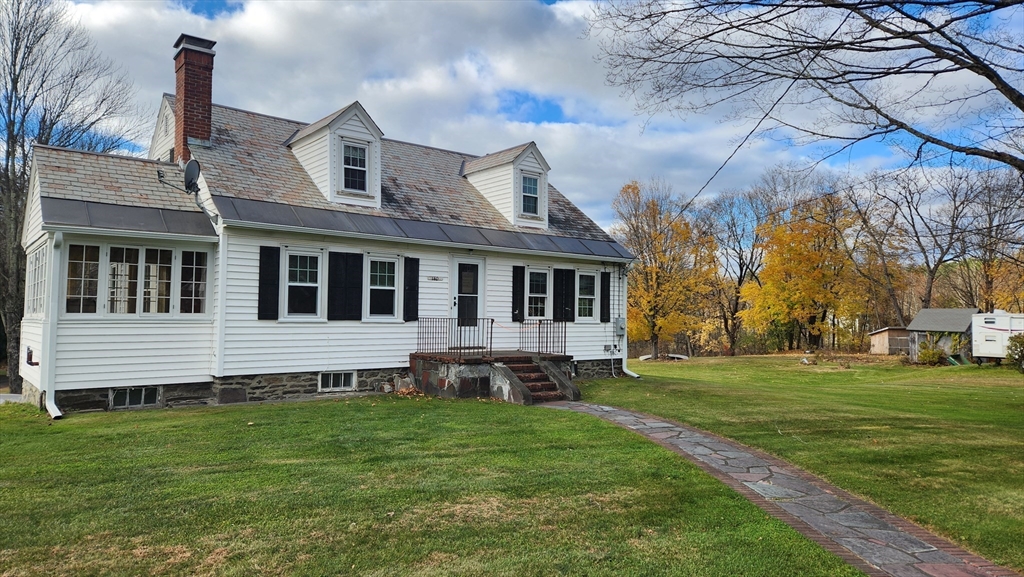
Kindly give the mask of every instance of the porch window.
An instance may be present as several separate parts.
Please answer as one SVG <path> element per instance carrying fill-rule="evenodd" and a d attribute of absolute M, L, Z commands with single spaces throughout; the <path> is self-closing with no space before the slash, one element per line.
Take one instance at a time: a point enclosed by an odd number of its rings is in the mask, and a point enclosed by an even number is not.
<path fill-rule="evenodd" d="M 397 264 L 397 260 L 370 259 L 369 264 L 369 316 L 374 317 L 395 317 L 397 308 Z"/>
<path fill-rule="evenodd" d="M 200 314 L 205 313 L 205 302 L 207 278 L 207 252 L 182 251 L 180 298 L 180 312 Z"/>
<path fill-rule="evenodd" d="M 287 291 L 287 315 L 317 315 L 319 310 L 319 255 L 289 253 L 288 258 Z"/>
<path fill-rule="evenodd" d="M 108 283 L 108 309 L 111 314 L 135 314 L 137 310 L 140 249 L 135 248 L 110 247 Z"/>
<path fill-rule="evenodd" d="M 97 313 L 100 247 L 93 245 L 80 245 L 70 244 L 69 249 L 67 278 L 66 313 Z"/>
<path fill-rule="evenodd" d="M 44 311 L 46 280 L 46 268 L 48 247 L 45 243 L 27 255 L 26 274 L 25 316 L 42 316 Z"/>
<path fill-rule="evenodd" d="M 577 318 L 593 320 L 595 316 L 596 286 L 596 274 L 585 274 L 581 273 L 578 278 L 577 289 Z"/>
<path fill-rule="evenodd" d="M 147 249 L 145 251 L 145 269 L 143 293 L 143 313 L 170 313 L 171 296 L 172 250 L 168 249 Z"/>
<path fill-rule="evenodd" d="M 543 318 L 546 314 L 546 307 L 548 292 L 548 273 L 539 271 L 529 271 L 528 278 L 528 295 L 527 316 L 531 318 Z"/>

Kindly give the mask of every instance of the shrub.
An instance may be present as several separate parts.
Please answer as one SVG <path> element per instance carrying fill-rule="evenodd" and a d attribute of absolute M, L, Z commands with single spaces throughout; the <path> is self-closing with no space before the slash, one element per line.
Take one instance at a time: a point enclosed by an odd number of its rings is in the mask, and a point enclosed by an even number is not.
<path fill-rule="evenodd" d="M 946 356 L 944 350 L 939 346 L 931 341 L 925 340 L 919 344 L 918 362 L 933 366 L 942 363 Z"/>
<path fill-rule="evenodd" d="M 1007 363 L 1024 374 L 1024 333 L 1009 337 L 1007 345 Z"/>

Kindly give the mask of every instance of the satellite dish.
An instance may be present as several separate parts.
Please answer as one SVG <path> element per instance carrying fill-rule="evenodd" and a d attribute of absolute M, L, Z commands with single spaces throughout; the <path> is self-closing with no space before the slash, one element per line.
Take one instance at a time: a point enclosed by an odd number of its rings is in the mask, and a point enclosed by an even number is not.
<path fill-rule="evenodd" d="M 195 159 L 190 159 L 186 164 L 184 170 L 184 185 L 186 190 L 191 193 L 195 193 L 199 191 L 198 180 L 200 173 L 200 163 Z"/>

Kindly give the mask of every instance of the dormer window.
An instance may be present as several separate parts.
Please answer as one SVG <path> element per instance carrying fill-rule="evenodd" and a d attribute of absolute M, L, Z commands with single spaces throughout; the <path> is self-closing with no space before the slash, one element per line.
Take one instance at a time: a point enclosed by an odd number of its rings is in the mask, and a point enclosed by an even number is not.
<path fill-rule="evenodd" d="M 522 178 L 522 213 L 528 215 L 539 215 L 539 177 L 524 175 Z"/>
<path fill-rule="evenodd" d="M 343 150 L 344 182 L 344 189 L 349 190 L 363 192 L 367 192 L 367 150 L 365 146 L 360 146 L 347 143 L 343 143 Z"/>

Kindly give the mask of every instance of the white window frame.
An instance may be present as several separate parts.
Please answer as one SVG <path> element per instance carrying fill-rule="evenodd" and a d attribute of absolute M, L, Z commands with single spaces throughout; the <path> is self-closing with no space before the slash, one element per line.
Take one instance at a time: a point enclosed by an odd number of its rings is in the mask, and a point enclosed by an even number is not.
<path fill-rule="evenodd" d="M 358 390 L 358 376 L 356 371 L 326 371 L 320 373 L 318 379 L 318 392 L 325 393 L 346 392 L 350 392 Z M 343 386 L 324 386 L 325 379 L 330 381 L 336 378 L 340 378 Z M 344 381 L 350 377 L 350 386 L 344 386 Z"/>
<path fill-rule="evenodd" d="M 364 321 L 375 322 L 402 322 L 403 298 L 403 277 L 402 256 L 384 255 L 370 253 L 365 256 L 364 264 L 363 295 L 364 293 L 363 315 Z M 395 264 L 394 315 L 370 314 L 371 290 L 374 288 L 370 286 L 371 261 L 391 262 Z"/>
<path fill-rule="evenodd" d="M 543 218 L 543 210 L 541 204 L 541 191 L 542 177 L 541 175 L 528 172 L 521 172 L 519 181 L 520 187 L 520 212 L 522 216 L 529 218 Z M 536 199 L 536 212 L 532 213 L 525 210 L 525 198 L 528 196 L 534 196 Z M 536 195 L 529 195 L 526 193 L 525 180 L 528 178 L 536 180 Z"/>
<path fill-rule="evenodd" d="M 65 241 L 66 245 L 95 246 L 99 248 L 99 274 L 97 280 L 97 311 L 92 313 L 67 312 L 68 274 L 69 270 L 70 250 L 63 250 L 59 279 L 60 285 L 58 317 L 64 319 L 144 319 L 148 321 L 156 321 L 160 319 L 193 319 L 199 321 L 208 321 L 211 317 L 211 298 L 210 289 L 212 285 L 213 253 L 205 247 L 195 246 L 173 246 L 157 244 L 140 245 L 136 243 L 90 239 L 74 239 Z M 139 276 L 137 280 L 136 313 L 113 313 L 109 311 L 110 252 L 111 248 L 139 249 Z M 150 312 L 143 312 L 145 273 L 145 249 L 172 251 L 171 275 L 170 311 L 166 313 Z M 207 269 L 206 292 L 204 296 L 204 313 L 182 313 L 180 309 L 181 269 L 181 254 L 184 251 L 206 254 Z"/>
<path fill-rule="evenodd" d="M 339 190 L 348 194 L 367 195 L 371 195 L 371 147 L 370 143 L 357 141 L 341 137 L 339 146 L 340 150 L 339 159 Z M 345 168 L 352 168 L 356 170 L 362 170 L 364 173 L 364 189 L 348 188 L 345 184 Z M 345 163 L 345 146 L 363 149 L 365 167 L 361 167 L 350 166 Z"/>
<path fill-rule="evenodd" d="M 162 405 L 161 390 L 158 386 L 139 386 L 137 387 L 116 387 L 110 389 L 108 405 L 111 410 L 127 410 L 138 409 L 146 407 L 158 407 Z M 131 390 L 141 390 L 141 402 L 137 404 L 130 403 L 131 397 Z M 125 391 L 125 404 L 120 406 L 115 405 L 115 399 L 118 391 Z M 155 401 L 151 403 L 145 403 L 146 391 L 154 391 L 155 397 Z"/>
<path fill-rule="evenodd" d="M 600 272 L 593 270 L 577 270 L 575 301 L 575 316 L 576 322 L 590 323 L 594 323 L 598 322 L 598 308 L 600 288 Z M 581 284 L 580 280 L 582 276 L 590 276 L 594 278 L 594 293 L 592 296 L 580 295 Z M 587 298 L 592 299 L 593 303 L 591 309 L 592 313 L 591 316 L 581 316 L 579 304 L 581 298 Z"/>
<path fill-rule="evenodd" d="M 180 273 L 180 251 L 173 248 L 161 247 L 142 247 L 140 251 L 139 276 L 139 293 L 137 309 L 140 315 L 146 317 L 155 316 L 159 317 L 173 315 L 175 308 L 175 269 L 178 268 Z M 146 279 L 147 271 L 146 254 L 148 250 L 163 251 L 170 251 L 171 255 L 170 267 L 171 271 L 170 283 L 168 297 L 168 312 L 145 311 L 146 297 Z M 159 284 L 159 276 L 155 281 Z M 153 302 L 158 303 L 159 297 Z"/>
<path fill-rule="evenodd" d="M 26 261 L 26 282 L 24 315 L 28 318 L 41 318 L 45 316 L 47 285 L 47 264 L 49 260 L 49 245 L 44 242 L 27 254 Z"/>
<path fill-rule="evenodd" d="M 313 320 L 317 321 L 324 320 L 326 291 L 325 278 L 325 252 L 321 249 L 315 249 L 303 247 L 282 247 L 281 271 L 280 296 L 280 320 L 297 320 L 304 321 Z M 317 280 L 316 313 L 289 313 L 288 306 L 289 287 L 293 284 L 289 279 L 289 264 L 291 256 L 317 257 Z M 313 283 L 293 283 L 297 286 L 313 286 Z"/>
<path fill-rule="evenodd" d="M 525 295 L 524 311 L 526 319 L 548 319 L 552 318 L 552 297 L 553 275 L 551 269 L 546 267 L 527 267 L 524 291 Z M 530 280 L 531 273 L 542 273 L 546 274 L 546 288 L 544 305 L 544 314 L 541 316 L 536 316 L 530 315 L 530 300 L 531 296 L 539 296 L 541 295 L 531 293 Z"/>
<path fill-rule="evenodd" d="M 209 251 L 184 249 L 178 250 L 179 258 L 179 264 L 176 268 L 178 279 L 176 284 L 172 285 L 172 295 L 175 289 L 178 291 L 177 300 L 172 302 L 172 308 L 177 303 L 178 307 L 177 312 L 184 317 L 199 316 L 204 315 L 209 313 L 210 300 L 210 288 L 211 286 L 210 275 L 212 267 L 212 258 Z M 195 286 L 199 284 L 195 279 L 194 275 L 192 281 L 184 281 L 181 274 L 185 268 L 183 256 L 185 252 L 190 252 L 196 255 L 201 254 L 205 255 L 205 263 L 202 268 L 204 269 L 204 280 L 201 282 L 204 288 L 202 299 L 195 297 Z M 193 286 L 193 295 L 188 298 L 192 301 L 193 307 L 193 312 L 186 312 L 182 311 L 181 306 L 182 299 L 185 298 L 181 293 L 181 288 L 185 282 L 190 282 Z M 202 301 L 202 312 L 194 312 L 194 305 L 196 301 Z M 191 266 L 193 270 L 200 268 L 195 265 L 195 260 Z"/>

